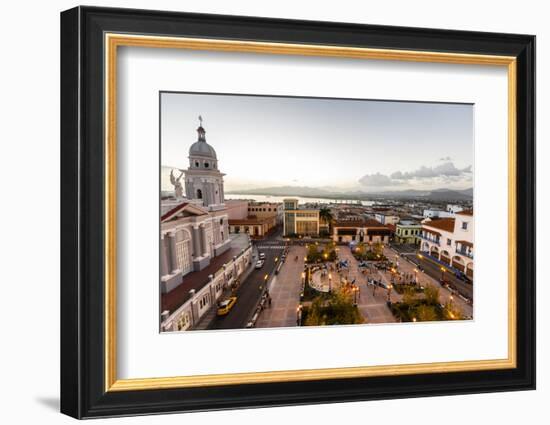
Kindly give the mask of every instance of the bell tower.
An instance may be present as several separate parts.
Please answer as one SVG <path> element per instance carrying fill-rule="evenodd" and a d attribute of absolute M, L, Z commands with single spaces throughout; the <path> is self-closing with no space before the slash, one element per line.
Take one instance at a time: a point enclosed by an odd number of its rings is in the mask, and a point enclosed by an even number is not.
<path fill-rule="evenodd" d="M 206 142 L 206 132 L 203 126 L 203 119 L 199 114 L 199 126 L 197 129 L 197 141 L 190 146 L 189 153 L 189 166 L 185 173 L 185 181 L 186 197 L 189 199 L 200 200 L 203 206 L 213 209 L 224 206 L 224 189 L 223 176 L 225 175 L 218 170 L 218 161 L 216 153 L 213 147 Z"/>

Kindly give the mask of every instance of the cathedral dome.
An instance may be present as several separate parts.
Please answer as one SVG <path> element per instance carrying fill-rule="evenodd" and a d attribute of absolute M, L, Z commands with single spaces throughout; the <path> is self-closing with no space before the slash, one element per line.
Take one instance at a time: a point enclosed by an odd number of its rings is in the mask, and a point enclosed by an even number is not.
<path fill-rule="evenodd" d="M 203 117 L 199 116 L 200 124 L 197 130 L 198 136 L 198 140 L 192 144 L 189 150 L 189 157 L 193 157 L 198 156 L 204 158 L 204 157 L 213 159 L 217 159 L 216 153 L 213 147 L 206 142 L 205 134 L 205 130 L 202 125 L 202 118 Z"/>
<path fill-rule="evenodd" d="M 196 156 L 212 158 L 213 159 L 217 159 L 216 153 L 213 147 L 207 143 L 205 139 L 198 138 L 200 139 L 192 144 L 189 150 L 189 156 L 192 157 Z M 199 127 L 200 132 L 201 127 Z"/>

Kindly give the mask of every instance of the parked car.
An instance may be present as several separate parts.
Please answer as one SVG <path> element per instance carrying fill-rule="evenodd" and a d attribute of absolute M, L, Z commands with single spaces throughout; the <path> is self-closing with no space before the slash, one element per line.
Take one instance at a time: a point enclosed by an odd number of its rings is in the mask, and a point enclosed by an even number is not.
<path fill-rule="evenodd" d="M 218 306 L 217 315 L 219 316 L 223 316 L 228 314 L 233 307 L 237 301 L 237 297 L 233 296 L 219 303 Z"/>
<path fill-rule="evenodd" d="M 263 253 L 259 253 L 259 259 L 261 260 L 265 260 L 265 253 L 261 252 Z"/>
<path fill-rule="evenodd" d="M 257 269 L 261 269 L 263 266 L 265 262 L 264 260 L 258 260 L 256 263 L 255 268 Z"/>

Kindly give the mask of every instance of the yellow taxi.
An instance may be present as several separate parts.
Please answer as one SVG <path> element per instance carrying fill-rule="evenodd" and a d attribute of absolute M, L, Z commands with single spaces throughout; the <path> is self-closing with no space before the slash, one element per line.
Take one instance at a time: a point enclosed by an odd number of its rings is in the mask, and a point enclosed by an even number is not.
<path fill-rule="evenodd" d="M 233 296 L 219 303 L 218 306 L 217 315 L 219 316 L 223 316 L 228 314 L 235 304 L 237 300 L 237 297 Z"/>

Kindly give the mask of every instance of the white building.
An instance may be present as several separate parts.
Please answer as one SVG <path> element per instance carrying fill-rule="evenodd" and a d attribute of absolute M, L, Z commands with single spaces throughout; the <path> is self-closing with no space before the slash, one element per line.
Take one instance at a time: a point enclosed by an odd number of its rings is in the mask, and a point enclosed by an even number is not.
<path fill-rule="evenodd" d="M 202 270 L 210 264 L 211 259 L 223 253 L 230 247 L 228 214 L 223 201 L 223 174 L 218 171 L 218 162 L 215 150 L 206 141 L 202 120 L 197 130 L 199 139 L 189 148 L 189 167 L 184 171 L 185 177 L 186 198 L 165 199 L 161 203 L 160 262 L 160 283 L 162 292 L 169 292 L 181 284 L 184 276 L 194 271 Z"/>
<path fill-rule="evenodd" d="M 215 150 L 206 142 L 205 133 L 202 123 L 197 130 L 199 139 L 189 148 L 189 167 L 184 171 L 186 196 L 182 197 L 182 189 L 178 179 L 171 177 L 175 188 L 176 198 L 161 200 L 160 240 L 161 330 L 166 331 L 179 331 L 196 327 L 208 311 L 214 307 L 226 289 L 233 288 L 240 277 L 251 266 L 252 248 L 249 238 L 244 234 L 232 241 L 229 236 L 229 212 L 224 203 L 224 189 L 223 174 L 218 169 L 218 161 Z"/>
<path fill-rule="evenodd" d="M 474 217 L 472 211 L 461 211 L 456 213 L 456 217 L 436 219 L 422 224 L 421 245 L 421 251 L 441 262 L 465 273 L 468 277 L 473 278 L 474 262 Z"/>
<path fill-rule="evenodd" d="M 397 215 L 393 214 L 379 213 L 375 213 L 374 216 L 375 220 L 376 220 L 382 224 L 389 225 L 387 224 L 394 225 L 398 223 L 400 219 Z"/>
<path fill-rule="evenodd" d="M 450 213 L 455 214 L 464 210 L 464 207 L 460 205 L 454 204 L 447 204 L 446 209 L 446 211 Z"/>
<path fill-rule="evenodd" d="M 423 217 L 426 218 L 450 218 L 454 217 L 454 213 L 447 211 L 432 209 L 425 209 L 423 212 Z"/>

